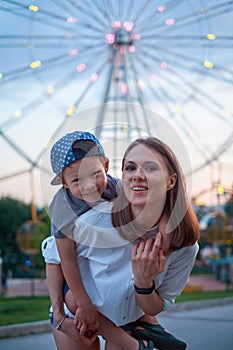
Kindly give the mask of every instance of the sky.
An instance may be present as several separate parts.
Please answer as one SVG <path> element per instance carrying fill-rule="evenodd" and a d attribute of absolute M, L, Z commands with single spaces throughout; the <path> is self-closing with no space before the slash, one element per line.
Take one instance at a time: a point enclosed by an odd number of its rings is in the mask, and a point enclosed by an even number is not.
<path fill-rule="evenodd" d="M 233 9 L 229 2 L 217 0 L 162 1 L 102 0 L 95 1 L 88 0 L 76 2 L 66 1 L 32 1 L 0 1 L 0 98 L 1 102 L 0 119 L 0 157 L 1 161 L 0 180 L 0 196 L 10 195 L 26 202 L 33 200 L 39 205 L 48 204 L 57 188 L 52 188 L 49 184 L 52 177 L 49 161 L 49 153 L 52 142 L 67 132 L 81 128 L 96 132 L 106 149 L 112 165 L 110 171 L 116 176 L 120 176 L 120 159 L 128 143 L 139 135 L 154 135 L 160 137 L 171 146 L 178 155 L 187 176 L 190 195 L 211 205 L 217 200 L 217 184 L 223 184 L 226 194 L 221 200 L 225 200 L 231 194 L 233 183 L 233 98 L 232 35 L 233 31 L 232 14 Z M 118 41 L 120 33 L 123 37 L 124 45 Z"/>

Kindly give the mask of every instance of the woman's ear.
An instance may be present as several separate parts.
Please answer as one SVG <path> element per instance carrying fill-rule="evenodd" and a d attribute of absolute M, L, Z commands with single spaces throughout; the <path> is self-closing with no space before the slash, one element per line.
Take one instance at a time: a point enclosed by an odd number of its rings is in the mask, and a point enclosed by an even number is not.
<path fill-rule="evenodd" d="M 177 174 L 175 173 L 171 175 L 168 180 L 167 186 L 167 190 L 169 190 L 173 188 L 174 188 L 174 187 L 176 183 L 177 178 Z"/>

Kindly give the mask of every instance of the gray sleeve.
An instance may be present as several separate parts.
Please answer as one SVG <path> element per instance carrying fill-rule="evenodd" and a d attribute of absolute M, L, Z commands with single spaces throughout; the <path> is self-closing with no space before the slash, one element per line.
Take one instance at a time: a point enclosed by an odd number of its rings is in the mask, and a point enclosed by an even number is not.
<path fill-rule="evenodd" d="M 51 220 L 51 234 L 55 236 L 57 238 L 63 238 L 70 234 L 73 231 L 74 227 L 74 222 L 77 217 L 77 216 L 72 209 L 66 197 L 62 188 L 56 193 L 56 194 L 53 199 L 50 206 Z"/>
<path fill-rule="evenodd" d="M 197 243 L 192 246 L 183 248 L 177 251 L 172 253 L 168 260 L 168 265 L 166 268 L 165 274 L 161 276 L 157 290 L 160 296 L 163 300 L 163 309 L 166 310 L 171 307 L 174 303 L 177 296 L 181 294 L 187 282 L 192 269 L 195 262 L 199 247 Z"/>

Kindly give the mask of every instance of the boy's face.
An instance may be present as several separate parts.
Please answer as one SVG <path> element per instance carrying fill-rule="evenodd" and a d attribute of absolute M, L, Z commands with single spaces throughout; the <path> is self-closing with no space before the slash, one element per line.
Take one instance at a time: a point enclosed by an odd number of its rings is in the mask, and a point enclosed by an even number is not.
<path fill-rule="evenodd" d="M 90 203 L 95 202 L 100 198 L 104 191 L 107 185 L 107 179 L 106 175 L 108 168 L 109 163 L 108 159 L 103 160 L 101 157 L 97 156 L 86 157 L 76 161 L 71 164 L 63 170 L 63 186 L 69 189 L 74 196 L 85 201 Z"/>

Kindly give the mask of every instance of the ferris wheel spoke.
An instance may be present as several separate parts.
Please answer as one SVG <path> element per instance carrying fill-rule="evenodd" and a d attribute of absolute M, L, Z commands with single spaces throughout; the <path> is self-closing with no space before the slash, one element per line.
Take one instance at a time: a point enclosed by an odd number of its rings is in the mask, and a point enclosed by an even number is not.
<path fill-rule="evenodd" d="M 26 5 L 23 4 L 17 1 L 8 0 L 4 0 L 4 2 L 6 2 L 16 6 L 20 8 L 22 8 L 28 11 L 28 15 L 30 15 L 29 19 L 31 19 L 31 14 L 37 15 L 39 11 L 39 13 L 45 16 L 47 16 L 51 19 L 53 19 L 57 21 L 62 21 L 62 23 L 66 23 L 66 17 L 62 16 L 64 15 L 59 15 L 55 12 L 53 12 L 45 10 L 42 9 L 37 6 L 33 7 Z M 33 20 L 37 21 L 42 19 L 38 19 L 35 15 L 33 18 Z M 17 13 L 17 15 L 21 15 L 21 13 Z M 50 25 L 49 23 L 46 24 Z M 4 8 L 3 9 L 4 11 Z"/>
<path fill-rule="evenodd" d="M 5 121 L 1 124 L 1 130 L 5 130 L 19 122 L 34 110 L 38 108 L 40 108 L 43 103 L 47 102 L 48 99 L 54 97 L 60 90 L 64 89 L 66 85 L 69 85 L 72 81 L 76 80 L 76 75 L 75 77 L 74 72 L 73 70 L 63 78 L 58 80 L 55 84 L 44 90 L 43 93 L 38 96 L 37 96 L 29 103 L 16 112 L 16 114 Z"/>
<path fill-rule="evenodd" d="M 125 14 L 125 18 L 128 19 L 132 20 L 131 16 L 132 14 L 133 12 L 134 14 L 134 7 L 136 4 L 137 3 L 133 0 L 129 0 L 128 7 L 126 7 Z"/>
<path fill-rule="evenodd" d="M 132 73 L 132 78 L 134 82 L 134 85 L 136 89 L 136 97 L 139 102 L 140 105 L 142 106 L 144 106 L 142 96 L 142 91 L 139 87 L 138 89 L 138 83 L 139 79 L 138 78 L 138 74 L 136 66 L 133 61 L 131 55 L 130 57 L 130 61 L 131 67 L 133 74 Z M 150 130 L 150 124 L 148 119 L 147 114 L 144 107 L 142 109 L 142 110 L 144 118 L 145 124 L 147 130 Z"/>
<path fill-rule="evenodd" d="M 21 67 L 18 68 L 7 72 L 2 72 L 3 77 L 2 78 L 0 82 L 0 84 L 4 84 L 17 79 L 22 79 L 26 77 L 21 75 L 23 74 L 21 73 L 27 74 L 31 74 L 33 73 L 35 69 L 40 69 L 40 71 L 42 71 L 48 68 L 48 66 L 53 65 L 53 69 L 54 68 L 58 67 L 59 64 L 64 64 L 65 60 L 66 61 L 70 62 L 74 57 L 77 53 L 75 51 L 74 55 L 71 49 L 70 55 L 69 53 L 67 53 L 56 56 L 53 57 L 43 61 L 37 60 L 33 62 L 29 65 Z M 79 54 L 81 55 L 86 55 L 90 49 L 93 53 L 96 48 L 97 52 L 96 54 L 101 53 L 102 49 L 101 44 L 100 46 L 97 42 L 95 46 L 90 46 L 83 47 L 83 51 Z"/>
<path fill-rule="evenodd" d="M 172 50 L 161 47 L 162 46 L 153 45 L 155 53 L 156 52 L 160 52 L 166 54 L 167 54 L 168 60 L 170 61 L 172 56 L 178 58 L 183 62 L 179 64 L 178 60 L 173 60 L 171 64 L 172 65 L 180 68 L 185 70 L 185 69 L 193 72 L 194 73 L 200 74 L 204 74 L 212 79 L 217 79 L 215 80 L 223 81 L 229 84 L 232 84 L 233 75 L 233 71 L 231 69 L 223 67 L 215 66 L 213 62 L 207 61 L 204 62 L 187 55 L 181 54 L 178 52 L 174 53 Z M 157 61 L 159 64 L 158 56 L 154 57 L 154 53 L 150 53 L 145 57 L 152 59 L 156 59 L 157 57 Z M 195 68 L 195 66 L 191 69 L 190 70 L 189 65 L 190 61 L 197 65 L 199 67 L 203 67 L 201 68 Z M 218 75 L 220 71 L 224 73 L 226 73 L 230 74 L 230 77 L 228 78 L 222 75 Z M 218 73 L 214 71 L 217 69 Z M 145 51 L 142 53 L 145 54 Z M 214 66 L 214 69 L 210 69 L 213 68 Z"/>
<path fill-rule="evenodd" d="M 89 18 L 92 22 L 92 24 L 90 28 L 96 30 L 101 30 L 106 27 L 107 23 L 108 25 L 107 19 L 109 15 L 108 15 L 104 9 L 102 9 L 102 13 L 97 1 L 93 4 L 93 2 L 90 3 L 89 0 L 87 0 L 82 2 L 78 8 L 79 12 L 84 14 L 86 17 L 82 20 L 80 16 L 79 21 L 79 23 L 83 25 L 87 25 Z M 94 5 L 98 12 L 96 11 L 90 11 L 90 10 Z M 94 22 L 95 26 L 93 24 Z M 104 12 L 104 17 L 103 15 Z"/>
<path fill-rule="evenodd" d="M 231 35 L 227 36 L 228 35 L 218 35 L 217 38 L 214 34 L 200 35 L 175 35 L 171 34 L 163 35 L 151 34 L 143 36 L 143 41 L 144 45 L 151 45 L 151 41 L 158 40 L 161 42 L 167 41 L 169 45 L 170 50 L 172 49 L 178 51 L 184 47 L 189 51 L 193 50 L 195 47 L 201 49 L 205 48 L 217 53 L 220 48 L 231 49 L 231 45 L 233 46 L 232 42 L 233 38 Z M 192 42 L 192 45 L 189 43 Z"/>
<path fill-rule="evenodd" d="M 219 16 L 226 14 L 226 10 L 228 12 L 232 12 L 233 10 L 232 6 L 232 2 L 226 1 L 228 2 L 217 4 L 219 5 L 211 6 L 207 7 L 209 8 L 203 8 L 197 11 L 194 11 L 183 16 L 180 16 L 176 18 L 173 18 L 167 25 L 163 23 L 156 23 L 156 25 L 152 26 L 147 30 L 156 32 L 156 34 L 161 34 L 166 31 L 170 30 L 175 31 L 181 29 L 183 30 L 184 27 L 191 26 L 194 24 L 196 25 L 199 23 L 207 20 L 214 17 Z"/>
<path fill-rule="evenodd" d="M 226 1 L 228 2 L 218 4 L 214 6 L 210 6 L 207 8 L 203 8 L 197 11 L 194 11 L 183 16 L 179 16 L 173 19 L 169 22 L 156 22 L 155 25 L 148 26 L 141 28 L 139 26 L 138 30 L 143 32 L 145 35 L 145 30 L 142 29 L 147 28 L 146 32 L 148 33 L 152 31 L 157 33 L 155 34 L 160 34 L 166 31 L 170 30 L 175 31 L 188 26 L 196 25 L 200 22 L 216 17 L 226 14 L 226 10 L 228 13 L 233 11 L 232 2 Z"/>
<path fill-rule="evenodd" d="M 2 130 L 0 130 L 0 134 L 1 136 L 11 147 L 13 149 L 25 160 L 34 167 L 37 166 L 37 165 L 20 147 L 16 145 L 15 140 L 13 141 L 8 137 L 7 137 L 5 133 L 2 132 Z"/>
<path fill-rule="evenodd" d="M 136 25 L 137 25 L 137 21 L 138 21 L 140 16 L 143 16 L 140 18 L 143 18 L 144 12 L 148 6 L 151 2 L 153 0 L 148 0 L 143 2 L 141 7 L 138 8 L 137 13 L 135 13 L 135 14 L 132 18 L 133 23 Z"/>
<path fill-rule="evenodd" d="M 157 87 L 156 91 L 152 86 L 148 78 L 148 85 L 150 89 L 152 96 L 156 95 L 156 97 L 159 101 L 163 101 L 162 104 L 166 110 L 167 112 L 168 118 L 173 120 L 188 138 L 192 143 L 197 151 L 202 157 L 203 158 L 207 160 L 208 154 L 207 156 L 206 151 L 212 152 L 207 148 L 209 147 L 199 147 L 201 146 L 196 137 L 198 134 L 198 139 L 200 135 L 195 132 L 195 127 L 192 127 L 191 123 L 188 124 L 186 119 L 182 113 L 181 115 L 183 118 L 183 123 L 179 122 L 178 118 L 175 118 L 174 113 L 174 108 L 170 107 L 170 104 L 171 105 L 175 106 L 177 102 L 173 97 L 173 96 L 167 93 L 166 89 L 161 86 L 157 86 Z M 193 131 L 195 133 L 194 138 L 192 135 Z M 142 66 L 144 66 L 142 62 Z"/>
<path fill-rule="evenodd" d="M 177 118 L 174 118 L 174 121 L 184 133 L 192 143 L 197 151 L 206 161 L 211 156 L 214 160 L 214 155 L 208 145 L 202 142 L 200 144 L 199 140 L 200 136 L 196 128 L 192 124 L 190 119 L 188 123 L 183 113 L 179 114 L 182 118 L 182 125 Z M 148 85 L 151 90 L 152 95 L 154 95 L 161 101 L 163 101 L 162 105 L 164 106 L 168 113 L 168 117 L 172 118 L 174 114 L 174 109 L 170 108 L 170 104 L 174 106 L 177 104 L 177 101 L 170 95 L 167 92 L 162 86 L 157 86 L 156 90 L 152 86 L 149 80 Z M 200 104 L 205 107 L 207 111 L 210 111 L 210 107 L 205 105 L 201 100 L 197 100 L 198 104 Z M 147 66 L 141 62 L 142 68 L 148 69 L 148 66 Z M 189 88 L 189 82 L 188 80 L 186 87 Z M 224 117 L 221 115 L 217 116 L 222 119 Z"/>
<path fill-rule="evenodd" d="M 100 110 L 100 111 L 97 116 L 97 123 L 95 129 L 95 134 L 97 138 L 100 138 L 101 136 L 102 128 L 99 127 L 104 123 L 104 118 L 105 114 L 103 113 L 107 102 L 108 102 L 109 96 L 108 92 L 110 91 L 110 88 L 112 80 L 114 69 L 114 63 L 116 59 L 116 52 L 113 52 L 112 63 L 107 69 L 108 69 L 108 77 L 107 81 L 105 85 L 105 89 L 103 90 L 102 99 L 102 107 Z"/>
<path fill-rule="evenodd" d="M 20 144 L 20 138 L 13 139 L 22 126 L 38 125 L 37 129 L 44 128 L 44 117 L 51 106 L 54 114 L 55 125 L 50 127 L 49 118 L 45 121 L 53 131 L 54 138 L 75 121 L 76 112 L 81 119 L 81 111 L 93 105 L 95 109 L 95 117 L 89 126 L 101 140 L 110 142 L 114 159 L 113 166 L 116 171 L 119 166 L 119 147 L 118 140 L 122 138 L 128 142 L 141 135 L 153 134 L 160 130 L 150 113 L 152 109 L 162 116 L 181 137 L 190 152 L 194 170 L 207 167 L 214 161 L 227 158 L 232 149 L 233 125 L 231 101 L 233 82 L 233 68 L 231 62 L 231 54 L 233 38 L 231 16 L 233 8 L 233 1 L 215 0 L 166 0 L 162 3 L 152 0 L 62 0 L 38 1 L 34 4 L 29 1 L 7 0 L 1 3 L 0 12 L 3 28 L 0 38 L 1 57 L 4 61 L 0 73 L 0 86 L 3 99 L 3 112 L 0 137 L 5 146 L 15 151 L 16 156 L 24 159 L 29 168 L 39 168 L 39 160 L 48 149 L 41 149 L 31 158 Z M 22 127 L 25 144 L 31 139 L 31 135 L 25 134 Z M 12 99 L 12 105 L 8 101 L 11 90 L 17 99 Z M 40 167 L 40 171 L 48 173 L 50 169 Z M 79 124 L 85 126 L 85 120 Z M 13 170 L 15 176 L 20 173 Z"/>
<path fill-rule="evenodd" d="M 137 30 L 140 32 L 144 33 L 144 29 L 146 32 L 146 28 L 150 28 L 151 30 L 152 23 L 156 22 L 157 25 L 158 24 L 159 16 L 163 15 L 164 13 L 169 14 L 170 11 L 174 9 L 174 7 L 178 7 L 178 6 L 180 2 L 177 0 L 171 0 L 169 1 L 163 5 L 158 6 L 158 7 L 153 9 L 146 17 L 138 18 L 137 25 Z M 164 23 L 162 22 L 160 23 L 159 21 L 160 25 L 164 25 Z"/>
<path fill-rule="evenodd" d="M 218 102 L 213 98 L 212 98 L 210 94 L 206 94 L 204 90 L 198 86 L 198 88 L 192 83 L 190 79 L 185 78 L 185 74 L 181 74 L 174 68 L 177 65 L 173 65 L 175 66 L 169 69 L 169 74 L 173 76 L 178 78 L 180 82 L 179 86 L 178 86 L 174 83 L 176 86 L 176 88 L 183 89 L 183 93 L 190 91 L 190 93 L 195 92 L 195 100 L 203 106 L 207 111 L 210 110 L 214 113 L 212 115 L 228 124 L 227 125 L 232 127 L 232 122 L 230 122 L 229 118 L 225 117 L 222 112 L 223 108 L 223 105 Z M 182 70 L 186 70 L 184 66 L 182 66 Z M 153 57 L 153 61 L 156 60 L 156 57 Z M 213 108 L 214 105 L 219 111 Z M 204 98 L 206 101 L 208 102 L 204 102 Z M 188 74 L 189 70 L 187 70 Z"/>
<path fill-rule="evenodd" d="M 217 152 L 215 152 L 213 158 L 208 159 L 206 162 L 207 163 L 201 164 L 201 165 L 194 168 L 192 172 L 195 173 L 196 173 L 201 170 L 208 165 L 209 165 L 214 161 L 218 160 L 223 153 L 233 144 L 233 131 L 230 136 L 228 138 L 221 146 Z"/>
<path fill-rule="evenodd" d="M 79 96 L 79 97 L 73 104 L 73 106 L 75 107 L 75 111 L 82 100 L 83 100 L 85 96 L 93 85 L 93 83 L 90 79 L 86 86 L 83 90 L 83 91 Z M 96 68 L 96 73 L 95 73 L 97 77 L 101 75 L 104 70 L 105 70 L 107 66 L 106 62 L 107 64 L 108 58 L 106 61 L 102 62 L 101 63 L 98 68 L 97 70 Z"/>
<path fill-rule="evenodd" d="M 114 15 L 115 17 L 115 9 L 113 5 L 112 7 L 112 2 L 108 0 L 103 0 L 103 5 L 106 10 L 107 14 L 107 18 L 106 16 L 108 23 L 108 27 L 109 25 L 109 23 L 111 23 L 115 20 Z"/>

